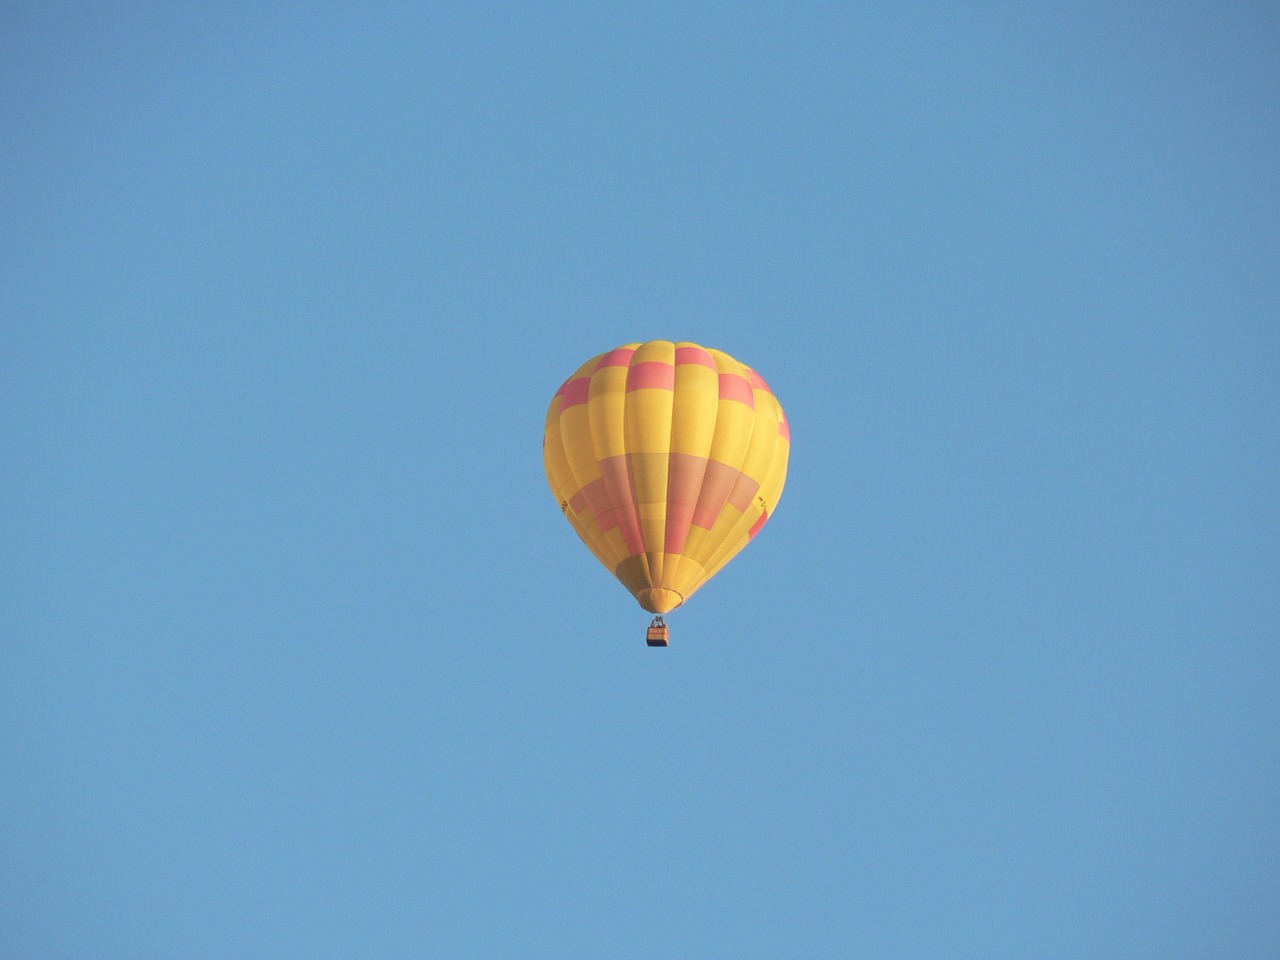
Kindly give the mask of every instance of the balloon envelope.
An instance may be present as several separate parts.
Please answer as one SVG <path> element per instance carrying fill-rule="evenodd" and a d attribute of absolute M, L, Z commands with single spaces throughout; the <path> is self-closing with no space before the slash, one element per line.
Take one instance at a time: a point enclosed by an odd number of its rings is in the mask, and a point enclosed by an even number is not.
<path fill-rule="evenodd" d="M 687 342 L 653 341 L 626 345 L 588 360 L 557 391 L 548 410 L 544 440 L 544 461 L 550 486 L 567 519 L 590 549 L 649 612 L 664 613 L 683 603 L 756 535 L 774 511 L 784 489 L 790 444 L 789 425 L 778 401 L 762 376 L 727 354 Z"/>

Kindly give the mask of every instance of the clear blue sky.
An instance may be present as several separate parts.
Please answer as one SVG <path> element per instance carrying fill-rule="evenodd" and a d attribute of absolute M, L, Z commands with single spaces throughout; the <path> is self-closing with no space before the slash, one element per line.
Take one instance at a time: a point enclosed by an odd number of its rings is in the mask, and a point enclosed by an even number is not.
<path fill-rule="evenodd" d="M 1266 3 L 843 4 L 7 5 L 0 24 L 0 957 L 23 958 L 419 957 L 1276 958 L 1280 947 L 1280 14 Z M 673 620 L 670 650 L 644 647 L 645 614 L 582 547 L 554 504 L 541 468 L 541 423 L 552 392 L 586 358 L 632 339 L 688 339 L 731 352 L 769 378 L 794 426 L 791 481 L 768 529 Z"/>

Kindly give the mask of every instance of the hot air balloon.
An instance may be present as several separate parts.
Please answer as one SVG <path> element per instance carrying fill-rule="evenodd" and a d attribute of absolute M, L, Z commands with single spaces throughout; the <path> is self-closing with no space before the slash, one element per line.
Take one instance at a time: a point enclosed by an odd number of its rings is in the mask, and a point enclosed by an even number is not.
<path fill-rule="evenodd" d="M 547 414 L 543 445 L 546 474 L 557 503 L 584 543 L 655 618 L 646 636 L 650 646 L 667 646 L 670 630 L 661 616 L 684 603 L 755 537 L 775 510 L 784 488 L 790 444 L 789 426 L 779 402 L 761 375 L 727 354 L 692 343 L 659 340 L 625 345 L 586 361 L 556 392 Z"/>

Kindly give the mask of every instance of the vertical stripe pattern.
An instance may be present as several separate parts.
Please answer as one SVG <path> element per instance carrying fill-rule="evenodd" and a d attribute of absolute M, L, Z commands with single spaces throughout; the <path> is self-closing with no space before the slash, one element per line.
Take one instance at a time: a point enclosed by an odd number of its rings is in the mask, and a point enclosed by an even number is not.
<path fill-rule="evenodd" d="M 557 391 L 548 410 L 543 445 L 547 477 L 557 503 L 582 540 L 649 612 L 664 613 L 683 603 L 756 535 L 775 511 L 785 485 L 790 443 L 790 426 L 775 395 L 760 374 L 724 353 L 685 342 L 655 341 L 625 345 L 584 363 Z"/>

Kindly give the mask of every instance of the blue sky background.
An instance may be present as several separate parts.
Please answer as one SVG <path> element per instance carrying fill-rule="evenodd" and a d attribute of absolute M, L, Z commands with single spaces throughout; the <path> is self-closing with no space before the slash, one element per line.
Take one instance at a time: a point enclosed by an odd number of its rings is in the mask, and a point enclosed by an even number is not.
<path fill-rule="evenodd" d="M 7 5 L 0 17 L 0 724 L 0 955 L 13 958 L 462 957 L 1272 958 L 1280 955 L 1280 88 L 1280 15 L 1269 3 L 1069 3 L 1031 5 L 553 4 Z M 576 540 L 545 486 L 539 443 L 549 397 L 582 360 L 626 341 L 686 338 L 730 352 L 768 377 L 794 424 L 790 485 L 769 528 L 673 621 L 670 650 L 645 648 L 647 616 Z"/>

